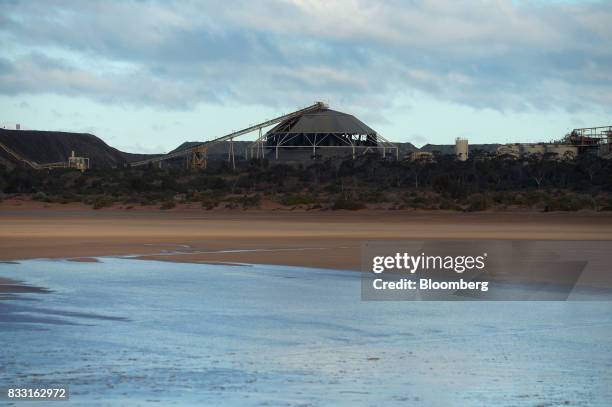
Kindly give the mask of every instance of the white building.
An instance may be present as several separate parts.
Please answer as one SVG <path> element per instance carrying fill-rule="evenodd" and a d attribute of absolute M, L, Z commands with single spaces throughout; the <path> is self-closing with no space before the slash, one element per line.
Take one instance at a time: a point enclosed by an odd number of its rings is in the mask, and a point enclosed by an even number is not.
<path fill-rule="evenodd" d="M 468 158 L 468 141 L 466 138 L 462 138 L 458 137 L 456 140 L 455 149 L 455 153 L 457 160 L 462 161 L 466 161 Z"/>

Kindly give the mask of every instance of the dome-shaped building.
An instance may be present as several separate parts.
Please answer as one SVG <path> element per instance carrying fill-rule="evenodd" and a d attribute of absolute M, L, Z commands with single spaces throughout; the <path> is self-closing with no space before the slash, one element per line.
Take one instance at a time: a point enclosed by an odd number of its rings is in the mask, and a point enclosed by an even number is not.
<path fill-rule="evenodd" d="M 352 115 L 330 109 L 323 103 L 320 108 L 285 120 L 275 126 L 257 139 L 251 147 L 251 156 L 257 158 L 263 157 L 287 160 L 301 160 L 311 158 L 342 156 L 355 156 L 371 152 L 378 151 L 384 156 L 391 156 L 397 159 L 398 151 L 397 147 L 384 138 L 374 130 Z"/>

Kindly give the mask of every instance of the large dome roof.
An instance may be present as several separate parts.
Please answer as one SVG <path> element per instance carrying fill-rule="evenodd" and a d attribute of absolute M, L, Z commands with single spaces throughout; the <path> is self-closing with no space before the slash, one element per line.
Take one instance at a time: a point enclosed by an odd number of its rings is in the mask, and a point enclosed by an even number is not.
<path fill-rule="evenodd" d="M 282 134 L 312 134 L 365 135 L 375 136 L 376 132 L 358 119 L 351 115 L 333 110 L 323 108 L 284 121 L 279 124 L 267 132 L 267 135 Z"/>

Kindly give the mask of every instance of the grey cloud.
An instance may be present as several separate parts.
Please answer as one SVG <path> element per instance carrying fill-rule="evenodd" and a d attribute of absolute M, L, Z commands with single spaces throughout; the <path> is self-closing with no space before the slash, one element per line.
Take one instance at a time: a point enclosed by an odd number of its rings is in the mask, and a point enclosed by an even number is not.
<path fill-rule="evenodd" d="M 272 0 L 226 4 L 222 2 L 48 2 L 44 8 L 34 3 L 7 3 L 0 38 L 23 44 L 23 54 L 0 60 L 0 92 L 7 94 L 50 92 L 91 98 L 106 103 L 122 103 L 188 110 L 199 102 L 262 104 L 273 106 L 303 105 L 321 97 L 334 100 L 362 111 L 388 106 L 397 95 L 419 91 L 445 101 L 481 108 L 488 107 L 503 111 L 562 108 L 572 111 L 588 110 L 596 106 L 612 106 L 612 49 L 611 4 L 605 2 L 588 4 L 524 2 L 517 6 L 510 0 L 472 2 L 445 0 L 376 3 L 353 0 L 334 2 L 290 2 Z M 65 61 L 52 50 L 60 49 L 78 57 Z M 130 69 L 113 70 L 114 63 L 126 64 Z M 91 61 L 96 67 L 81 63 L 79 59 Z"/>
<path fill-rule="evenodd" d="M 5 58 L 0 57 L 0 75 L 6 74 L 12 70 L 12 65 L 10 60 Z"/>
<path fill-rule="evenodd" d="M 0 93 L 16 95 L 26 93 L 53 93 L 70 96 L 87 96 L 105 103 L 127 103 L 137 105 L 152 105 L 183 108 L 195 98 L 201 96 L 205 98 L 206 89 L 197 89 L 184 82 L 170 82 L 161 80 L 143 71 L 124 74 L 108 74 L 86 71 L 60 60 L 36 54 L 32 54 L 15 60 L 10 69 L 6 73 L 0 74 Z"/>

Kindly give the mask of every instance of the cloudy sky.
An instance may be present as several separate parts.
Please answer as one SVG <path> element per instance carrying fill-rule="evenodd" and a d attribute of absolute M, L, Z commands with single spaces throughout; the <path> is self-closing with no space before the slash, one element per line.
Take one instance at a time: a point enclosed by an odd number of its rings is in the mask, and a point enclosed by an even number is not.
<path fill-rule="evenodd" d="M 471 142 L 539 141 L 558 138 L 571 128 L 612 124 L 612 1 L 410 0 L 381 2 L 350 0 L 332 1 L 297 0 L 219 1 L 32 1 L 0 0 L 0 123 L 8 127 L 20 122 L 24 128 L 92 132 L 114 146 L 129 151 L 166 152 L 186 140 L 206 140 L 324 99 L 335 109 L 352 113 L 391 140 L 424 143 L 450 143 L 458 136 L 468 137 Z"/>

